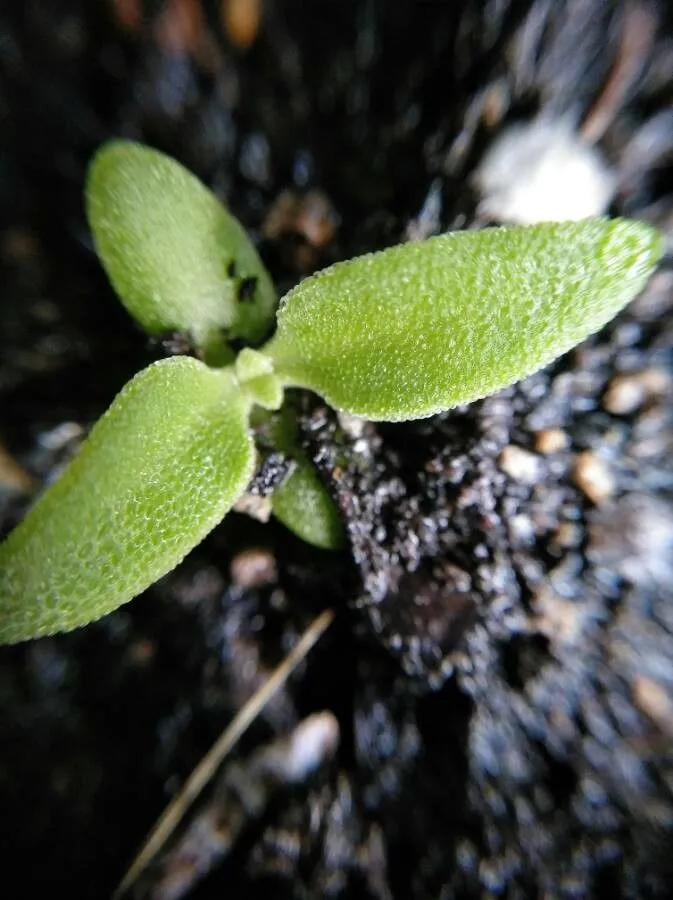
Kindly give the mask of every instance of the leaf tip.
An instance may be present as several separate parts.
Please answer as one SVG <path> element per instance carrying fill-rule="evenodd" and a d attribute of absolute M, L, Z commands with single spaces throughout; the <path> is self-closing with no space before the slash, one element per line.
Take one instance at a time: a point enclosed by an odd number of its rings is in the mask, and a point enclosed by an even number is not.
<path fill-rule="evenodd" d="M 602 252 L 602 259 L 608 269 L 613 269 L 617 266 L 623 269 L 628 276 L 635 278 L 648 277 L 656 267 L 664 253 L 664 237 L 659 230 L 643 221 L 618 218 L 610 222 Z"/>

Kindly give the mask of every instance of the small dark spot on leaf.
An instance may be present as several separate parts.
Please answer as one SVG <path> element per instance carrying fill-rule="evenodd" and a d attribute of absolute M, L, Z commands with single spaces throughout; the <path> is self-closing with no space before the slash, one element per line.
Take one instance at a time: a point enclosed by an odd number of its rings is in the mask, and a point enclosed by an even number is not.
<path fill-rule="evenodd" d="M 238 300 L 241 302 L 249 301 L 253 298 L 257 285 L 257 278 L 253 276 L 242 279 L 238 288 Z"/>
<path fill-rule="evenodd" d="M 235 260 L 232 259 L 229 263 L 227 269 L 227 274 L 229 278 L 234 278 L 236 275 L 236 265 Z"/>

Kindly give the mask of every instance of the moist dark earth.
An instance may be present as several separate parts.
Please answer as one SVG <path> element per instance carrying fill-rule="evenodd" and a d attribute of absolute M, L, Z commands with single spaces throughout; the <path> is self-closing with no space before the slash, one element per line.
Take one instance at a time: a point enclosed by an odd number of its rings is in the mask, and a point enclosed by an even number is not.
<path fill-rule="evenodd" d="M 336 619 L 299 669 L 258 717 L 182 825 L 200 834 L 199 854 L 175 856 L 180 834 L 129 893 L 137 897 L 429 900 L 455 898 L 648 898 L 673 896 L 673 423 L 671 413 L 673 272 L 662 267 L 643 294 L 606 329 L 548 369 L 487 400 L 412 424 L 372 425 L 339 416 L 309 393 L 294 396 L 303 441 L 341 512 L 348 541 L 340 554 L 312 549 L 281 527 L 234 513 L 171 575 L 115 614 L 78 632 L 2 649 L 0 664 L 0 874 L 11 897 L 109 898 L 152 824 L 207 749 L 321 610 L 333 609 Z M 82 187 L 90 154 L 109 136 L 137 138 L 174 155 L 213 187 L 250 231 L 282 293 L 307 274 L 331 262 L 436 231 L 480 225 L 473 175 L 487 149 L 507 126 L 542 115 L 566 121 L 597 145 L 618 176 L 611 211 L 658 224 L 673 247 L 673 22 L 664 2 L 415 2 L 284 0 L 257 2 L 26 0 L 0 10 L 0 525 L 4 533 L 20 520 L 36 491 L 57 476 L 87 430 L 130 376 L 160 354 L 125 316 L 97 263 L 83 216 Z M 306 716 L 324 711 L 339 722 L 340 747 L 298 784 L 265 781 L 255 810 L 245 798 L 267 747 L 271 753 Z"/>

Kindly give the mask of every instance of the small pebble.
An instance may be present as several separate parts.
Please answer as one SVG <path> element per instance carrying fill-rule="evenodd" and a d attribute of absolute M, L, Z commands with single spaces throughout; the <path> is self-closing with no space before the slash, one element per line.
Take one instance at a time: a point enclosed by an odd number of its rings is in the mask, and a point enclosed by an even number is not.
<path fill-rule="evenodd" d="M 140 638 L 131 643 L 128 650 L 128 658 L 131 665 L 139 667 L 146 667 L 154 660 L 156 653 L 156 643 L 152 640 L 148 638 Z"/>
<path fill-rule="evenodd" d="M 280 193 L 270 207 L 262 227 L 262 233 L 266 239 L 274 241 L 286 234 L 299 234 L 314 248 L 323 248 L 332 241 L 339 223 L 339 217 L 327 195 L 318 189 L 313 189 L 302 195 L 287 189 Z"/>
<path fill-rule="evenodd" d="M 0 444 L 0 487 L 21 493 L 28 493 L 37 486 L 34 480 L 10 455 Z"/>
<path fill-rule="evenodd" d="M 249 493 L 245 493 L 236 503 L 233 508 L 236 512 L 246 514 L 263 523 L 269 522 L 272 512 L 272 503 L 271 496 L 262 496 Z"/>
<path fill-rule="evenodd" d="M 533 595 L 533 608 L 536 614 L 535 623 L 540 632 L 545 635 L 551 640 L 561 643 L 570 643 L 579 636 L 582 624 L 582 618 L 578 604 L 574 601 L 561 597 L 546 578 Z"/>
<path fill-rule="evenodd" d="M 356 440 L 363 437 L 367 423 L 365 419 L 349 413 L 337 412 L 337 416 L 340 426 L 347 435 Z"/>
<path fill-rule="evenodd" d="M 577 523 L 569 522 L 561 522 L 554 536 L 554 541 L 559 548 L 566 549 L 570 549 L 578 547 L 582 539 L 582 530 Z"/>
<path fill-rule="evenodd" d="M 636 411 L 643 404 L 646 394 L 645 387 L 638 375 L 628 374 L 630 375 L 619 375 L 612 379 L 603 397 L 602 405 L 605 410 L 615 415 L 628 415 Z"/>
<path fill-rule="evenodd" d="M 559 428 L 548 428 L 537 432 L 535 440 L 535 447 L 536 451 L 544 455 L 549 455 L 557 453 L 565 449 L 569 443 L 568 434 Z"/>
<path fill-rule="evenodd" d="M 575 483 L 594 504 L 599 505 L 612 497 L 615 490 L 615 479 L 605 463 L 593 451 L 585 451 L 577 456 L 573 474 Z"/>
<path fill-rule="evenodd" d="M 112 0 L 113 11 L 120 25 L 128 32 L 134 32 L 140 29 L 142 22 L 142 13 L 140 0 Z"/>
<path fill-rule="evenodd" d="M 541 472 L 540 460 L 535 454 L 515 445 L 507 445 L 499 456 L 499 468 L 514 480 L 528 484 L 532 484 L 539 479 Z"/>
<path fill-rule="evenodd" d="M 270 551 L 260 548 L 251 548 L 238 553 L 232 560 L 230 566 L 230 573 L 234 586 L 243 589 L 249 589 L 275 583 L 278 576 L 275 558 Z"/>
<path fill-rule="evenodd" d="M 84 430 L 80 424 L 74 422 L 66 421 L 39 435 L 38 440 L 41 446 L 47 450 L 56 451 L 60 451 L 70 444 L 83 436 Z"/>
<path fill-rule="evenodd" d="M 283 761 L 283 775 L 288 782 L 300 783 L 334 755 L 339 744 L 340 730 L 335 716 L 329 710 L 311 715 L 300 723 L 289 737 L 286 757 Z"/>
<path fill-rule="evenodd" d="M 535 529 L 532 521 L 530 517 L 523 514 L 519 514 L 510 519 L 508 524 L 510 537 L 511 541 L 516 545 L 522 545 L 520 544 L 530 545 L 534 542 L 535 536 Z"/>
<path fill-rule="evenodd" d="M 263 10 L 261 0 L 222 0 L 221 7 L 221 18 L 227 35 L 234 45 L 243 50 L 247 49 L 254 43 L 260 28 Z"/>
<path fill-rule="evenodd" d="M 673 735 L 673 703 L 666 690 L 654 680 L 646 676 L 638 675 L 635 679 L 633 686 L 633 695 L 635 703 L 643 713 L 647 716 L 663 731 Z"/>
<path fill-rule="evenodd" d="M 441 191 L 442 183 L 440 179 L 435 179 L 430 186 L 429 190 L 418 217 L 411 220 L 407 226 L 406 234 L 407 240 L 423 240 L 440 231 L 441 225 L 442 199 Z"/>

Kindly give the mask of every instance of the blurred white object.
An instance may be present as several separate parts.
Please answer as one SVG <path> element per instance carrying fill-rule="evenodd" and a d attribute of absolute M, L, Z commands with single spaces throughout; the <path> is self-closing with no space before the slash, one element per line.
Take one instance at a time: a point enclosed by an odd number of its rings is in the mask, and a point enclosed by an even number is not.
<path fill-rule="evenodd" d="M 617 178 L 594 147 L 586 143 L 567 121 L 549 121 L 540 119 L 524 125 L 511 126 L 496 139 L 475 174 L 475 184 L 482 197 L 477 210 L 480 217 L 503 223 L 526 224 L 548 221 L 578 220 L 606 212 L 615 193 Z"/>

